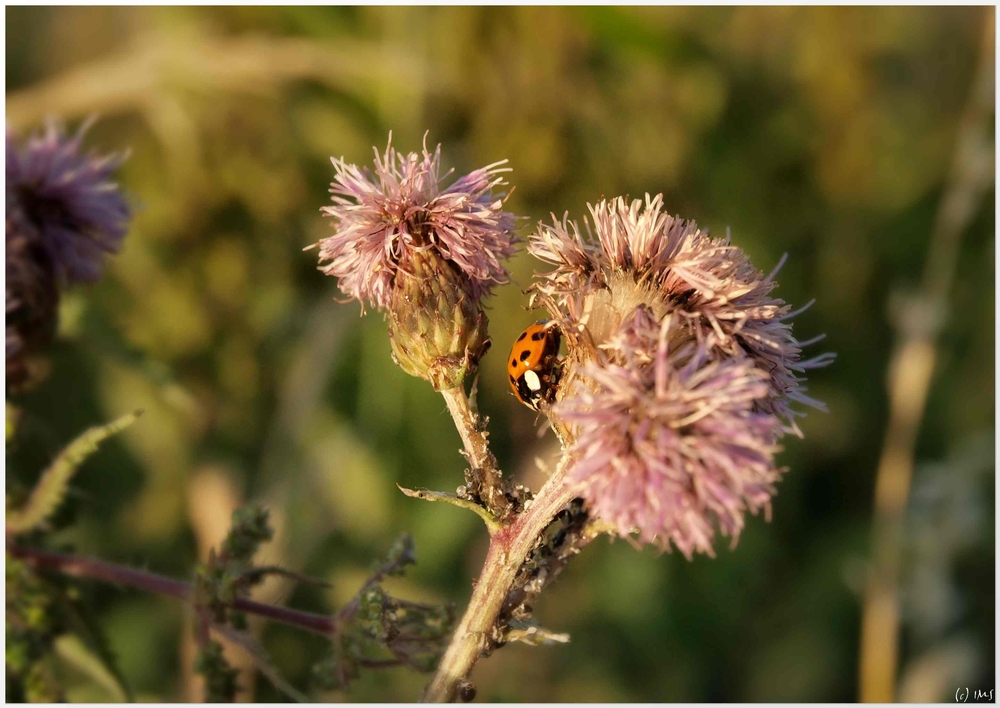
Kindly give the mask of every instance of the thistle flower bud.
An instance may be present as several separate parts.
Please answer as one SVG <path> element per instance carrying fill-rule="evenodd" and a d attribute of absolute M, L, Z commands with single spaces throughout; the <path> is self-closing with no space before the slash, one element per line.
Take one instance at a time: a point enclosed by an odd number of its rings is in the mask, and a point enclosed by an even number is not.
<path fill-rule="evenodd" d="M 394 361 L 408 374 L 428 380 L 436 390 L 450 389 L 461 385 L 467 375 L 473 371 L 490 344 L 487 332 L 488 319 L 465 289 L 462 275 L 449 263 L 429 249 L 411 253 L 405 266 L 398 269 L 388 308 L 390 344 Z"/>

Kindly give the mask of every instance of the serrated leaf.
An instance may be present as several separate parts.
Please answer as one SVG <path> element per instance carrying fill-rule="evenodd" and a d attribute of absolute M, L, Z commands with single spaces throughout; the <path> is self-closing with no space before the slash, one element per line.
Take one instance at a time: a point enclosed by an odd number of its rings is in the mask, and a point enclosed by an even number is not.
<path fill-rule="evenodd" d="M 127 428 L 141 415 L 142 411 L 138 410 L 103 426 L 96 426 L 87 430 L 65 448 L 42 475 L 32 491 L 26 503 L 21 509 L 8 511 L 6 525 L 8 533 L 21 534 L 34 530 L 53 514 L 66 495 L 69 483 L 79 466 L 96 451 L 103 441 Z"/>

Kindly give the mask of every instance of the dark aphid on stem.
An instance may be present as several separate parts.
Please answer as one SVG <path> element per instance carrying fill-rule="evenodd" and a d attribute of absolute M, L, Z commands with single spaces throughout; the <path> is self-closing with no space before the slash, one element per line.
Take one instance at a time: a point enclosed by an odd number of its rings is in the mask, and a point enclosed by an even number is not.
<path fill-rule="evenodd" d="M 458 696 L 462 703 L 467 703 L 473 701 L 477 694 L 477 689 L 473 684 L 467 681 L 461 681 L 458 686 Z"/>

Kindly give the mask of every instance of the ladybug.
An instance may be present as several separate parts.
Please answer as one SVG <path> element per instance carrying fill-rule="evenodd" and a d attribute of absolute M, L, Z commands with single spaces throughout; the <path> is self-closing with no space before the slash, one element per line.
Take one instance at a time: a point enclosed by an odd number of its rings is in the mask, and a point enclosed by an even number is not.
<path fill-rule="evenodd" d="M 558 355 L 561 337 L 559 330 L 545 319 L 529 326 L 515 341 L 508 359 L 507 366 L 510 386 L 518 400 L 534 410 L 539 410 L 539 406 L 544 402 L 552 402 L 561 372 L 561 363 L 558 359 Z"/>

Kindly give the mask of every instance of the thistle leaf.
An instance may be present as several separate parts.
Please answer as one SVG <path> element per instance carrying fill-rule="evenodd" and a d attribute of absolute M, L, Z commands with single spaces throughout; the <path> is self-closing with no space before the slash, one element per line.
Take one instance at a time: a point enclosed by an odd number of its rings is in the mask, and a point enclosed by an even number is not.
<path fill-rule="evenodd" d="M 88 429 L 65 448 L 42 475 L 22 509 L 8 511 L 6 525 L 8 534 L 21 534 L 34 530 L 52 515 L 64 498 L 70 481 L 78 468 L 86 459 L 96 452 L 101 442 L 130 426 L 143 412 L 138 410 L 103 426 L 98 426 Z"/>
<path fill-rule="evenodd" d="M 237 689 L 237 681 L 238 671 L 231 666 L 224 656 L 222 645 L 214 641 L 209 641 L 199 652 L 194 666 L 195 672 L 200 674 L 204 677 L 205 685 L 205 703 L 231 703 L 235 701 Z"/>
<path fill-rule="evenodd" d="M 472 501 L 464 499 L 452 494 L 422 489 L 410 489 L 403 487 L 397 483 L 397 487 L 408 497 L 430 501 L 438 501 L 448 503 L 474 512 L 484 521 L 491 536 L 501 529 L 501 525 L 497 520 L 488 510 Z"/>

